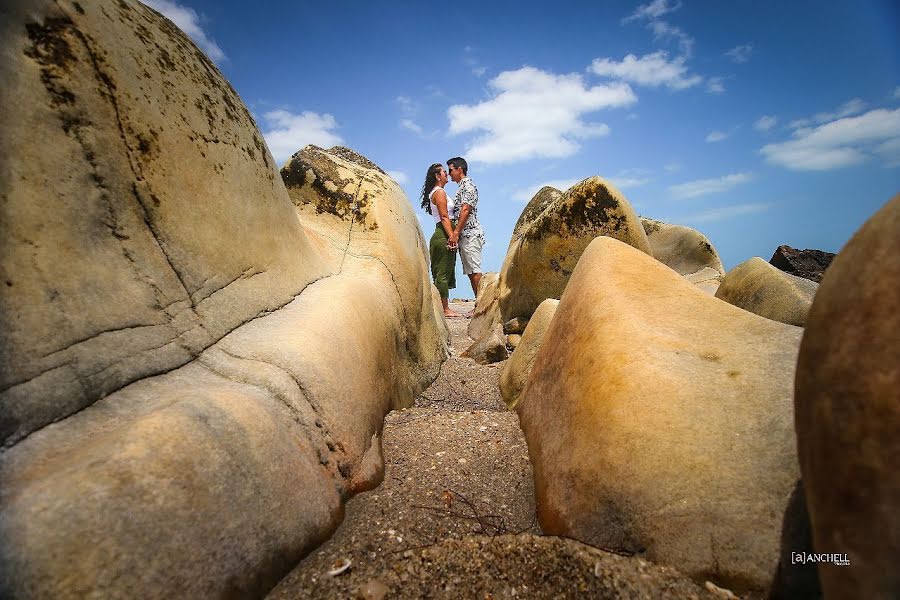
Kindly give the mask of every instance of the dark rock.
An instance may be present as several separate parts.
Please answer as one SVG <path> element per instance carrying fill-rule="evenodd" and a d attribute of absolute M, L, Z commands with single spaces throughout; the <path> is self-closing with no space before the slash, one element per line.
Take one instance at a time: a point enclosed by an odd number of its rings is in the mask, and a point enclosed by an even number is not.
<path fill-rule="evenodd" d="M 820 282 L 824 273 L 836 255 L 832 253 L 813 249 L 797 250 L 787 245 L 779 245 L 769 262 L 774 266 L 793 275 L 814 281 Z"/>
<path fill-rule="evenodd" d="M 522 334 L 524 331 L 529 321 L 529 317 L 515 317 L 505 323 L 503 328 L 505 333 L 510 334 Z"/>
<path fill-rule="evenodd" d="M 792 561 L 793 553 L 813 553 L 811 526 L 801 479 L 798 481 L 787 505 L 782 528 L 781 547 L 778 568 L 767 600 L 820 600 L 822 596 L 816 563 L 810 562 L 805 564 Z"/>

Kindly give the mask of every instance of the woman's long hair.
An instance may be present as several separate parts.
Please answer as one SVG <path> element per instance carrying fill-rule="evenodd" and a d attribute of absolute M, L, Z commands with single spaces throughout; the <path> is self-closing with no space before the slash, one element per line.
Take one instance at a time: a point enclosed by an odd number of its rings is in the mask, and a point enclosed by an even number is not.
<path fill-rule="evenodd" d="M 438 175 L 443 167 L 442 163 L 434 163 L 428 168 L 421 194 L 422 199 L 421 206 L 428 214 L 432 214 L 431 205 L 431 201 L 429 197 L 430 192 L 437 184 Z"/>

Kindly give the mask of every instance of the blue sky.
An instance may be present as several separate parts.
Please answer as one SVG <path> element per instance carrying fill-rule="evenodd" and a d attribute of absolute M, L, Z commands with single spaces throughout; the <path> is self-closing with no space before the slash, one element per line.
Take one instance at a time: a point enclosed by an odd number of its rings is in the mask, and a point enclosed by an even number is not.
<path fill-rule="evenodd" d="M 483 270 L 499 271 L 515 221 L 533 193 L 546 184 L 562 189 L 593 174 L 612 180 L 641 215 L 696 228 L 709 237 L 729 269 L 754 255 L 768 259 L 779 244 L 837 252 L 868 217 L 900 189 L 900 5 L 892 0 L 814 1 L 698 1 L 510 3 L 332 2 L 194 0 L 144 0 L 174 20 L 213 59 L 250 108 L 279 165 L 306 144 L 345 145 L 367 156 L 395 177 L 419 212 L 426 235 L 434 228 L 417 206 L 426 167 L 458 154 L 467 158 L 480 195 L 479 217 L 487 233 Z M 472 297 L 460 272 L 454 296 Z"/>

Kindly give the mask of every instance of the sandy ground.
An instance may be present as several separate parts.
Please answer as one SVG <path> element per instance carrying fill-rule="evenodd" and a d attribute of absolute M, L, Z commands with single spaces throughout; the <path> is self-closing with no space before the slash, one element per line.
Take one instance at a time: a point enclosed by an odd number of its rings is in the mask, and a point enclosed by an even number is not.
<path fill-rule="evenodd" d="M 505 410 L 497 385 L 502 364 L 482 366 L 457 356 L 471 343 L 466 334 L 468 319 L 453 319 L 449 322 L 453 355 L 442 367 L 440 377 L 418 398 L 415 407 L 387 415 L 382 433 L 386 475 L 380 487 L 352 498 L 346 505 L 345 519 L 332 538 L 310 554 L 267 596 L 272 599 L 389 598 L 727 598 L 696 585 L 672 569 L 657 566 L 638 558 L 617 556 L 571 540 L 542 536 L 536 523 L 532 471 L 525 442 L 516 413 Z M 452 303 L 453 309 L 466 313 L 474 304 Z M 334 576 L 327 573 L 349 561 L 349 568 Z"/>

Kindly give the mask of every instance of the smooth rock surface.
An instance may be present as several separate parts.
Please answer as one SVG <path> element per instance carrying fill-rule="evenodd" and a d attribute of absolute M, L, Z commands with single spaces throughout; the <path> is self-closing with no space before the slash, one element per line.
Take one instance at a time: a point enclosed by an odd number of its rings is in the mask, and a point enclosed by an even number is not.
<path fill-rule="evenodd" d="M 460 356 L 466 358 L 471 358 L 481 365 L 496 363 L 505 360 L 510 356 L 506 344 L 506 338 L 500 324 L 496 324 L 493 329 L 471 344 Z"/>
<path fill-rule="evenodd" d="M 600 177 L 592 177 L 582 181 L 548 202 L 544 210 L 520 231 L 520 236 L 512 239 L 500 273 L 499 294 L 501 322 L 506 322 L 515 317 L 529 317 L 544 299 L 560 297 L 581 254 L 590 242 L 598 236 L 608 236 L 621 240 L 652 256 L 652 252 L 640 220 L 627 200 L 612 184 Z"/>
<path fill-rule="evenodd" d="M 759 317 L 710 297 L 649 256 L 613 238 L 599 237 L 585 251 L 559 304 L 516 407 L 527 440 L 534 469 L 539 521 L 545 534 L 572 537 L 598 547 L 641 553 L 644 557 L 733 590 L 764 590 L 770 583 L 778 558 L 781 517 L 798 476 L 792 404 L 794 366 L 802 329 Z"/>
<path fill-rule="evenodd" d="M 726 272 L 717 252 L 707 237 L 698 231 L 685 226 L 671 224 L 647 218 L 642 216 L 640 219 L 643 226 L 654 257 L 682 275 L 692 274 L 707 268 L 713 269 L 722 274 Z"/>
<path fill-rule="evenodd" d="M 5 3 L 1 23 L 5 51 L 0 60 L 3 142 L 0 176 L 4 214 L 0 222 L 2 334 L 0 413 L 0 597 L 258 597 L 337 526 L 346 497 L 377 484 L 383 474 L 379 435 L 386 411 L 409 404 L 436 375 L 446 352 L 446 330 L 436 318 L 423 238 L 410 204 L 395 183 L 349 150 L 321 160 L 354 187 L 365 211 L 343 214 L 334 194 L 308 194 L 309 204 L 295 209 L 249 112 L 213 64 L 173 24 L 139 2 L 96 3 L 35 1 Z"/>
<path fill-rule="evenodd" d="M 864 224 L 835 259 L 825 275 L 809 315 L 798 361 L 795 403 L 799 455 L 816 553 L 847 553 L 850 567 L 820 563 L 819 572 L 825 598 L 900 598 L 900 574 L 895 565 L 900 551 L 900 434 L 900 285 L 900 196 L 896 196 Z"/>
<path fill-rule="evenodd" d="M 515 350 L 505 364 L 500 376 L 499 388 L 502 396 L 507 405 L 511 409 L 515 408 L 522 390 L 527 380 L 545 334 L 559 304 L 559 300 L 553 299 L 547 299 L 541 303 L 533 315 Z"/>
<path fill-rule="evenodd" d="M 495 272 L 483 273 L 480 283 L 473 316 L 468 325 L 467 334 L 472 340 L 479 340 L 495 328 L 500 321 L 498 294 L 499 288 L 499 273 Z"/>
<path fill-rule="evenodd" d="M 763 317 L 788 324 L 803 327 L 819 285 L 808 280 L 785 273 L 758 257 L 753 257 L 735 267 L 725 275 L 715 294 L 717 298 Z"/>
<path fill-rule="evenodd" d="M 710 267 L 706 267 L 694 273 L 683 275 L 684 279 L 710 295 L 715 295 L 724 278 L 722 273 Z"/>

